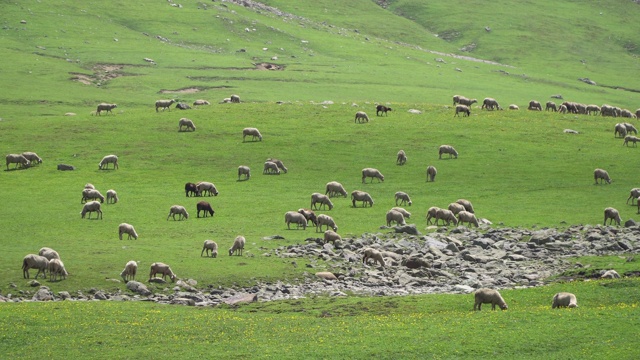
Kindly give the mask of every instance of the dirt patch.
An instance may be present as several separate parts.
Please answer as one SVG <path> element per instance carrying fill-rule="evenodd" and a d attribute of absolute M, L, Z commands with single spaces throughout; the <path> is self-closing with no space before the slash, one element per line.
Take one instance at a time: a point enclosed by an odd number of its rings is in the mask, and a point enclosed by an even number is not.
<path fill-rule="evenodd" d="M 86 85 L 90 85 L 94 84 L 100 86 L 108 81 L 125 75 L 122 71 L 126 65 L 120 64 L 97 64 L 92 67 L 91 72 L 92 70 L 93 74 L 87 74 L 71 72 L 70 74 L 74 76 L 70 77 L 72 81 L 77 81 Z"/>
<path fill-rule="evenodd" d="M 260 64 L 255 64 L 255 69 L 258 70 L 283 70 L 284 68 L 285 67 L 276 64 L 268 63 L 258 63 Z"/>
<path fill-rule="evenodd" d="M 159 93 L 164 94 L 177 94 L 175 93 L 182 94 L 187 94 L 196 93 L 201 91 L 201 89 L 197 87 L 189 87 L 187 88 L 179 89 L 175 90 L 163 89 L 159 91 Z"/>

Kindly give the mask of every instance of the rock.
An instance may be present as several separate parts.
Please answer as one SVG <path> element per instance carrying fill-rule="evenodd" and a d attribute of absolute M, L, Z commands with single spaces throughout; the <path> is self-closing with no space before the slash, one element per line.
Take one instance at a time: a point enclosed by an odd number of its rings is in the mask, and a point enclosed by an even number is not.
<path fill-rule="evenodd" d="M 69 292 L 65 291 L 60 291 L 58 294 L 62 300 L 66 300 L 71 298 L 71 296 Z"/>
<path fill-rule="evenodd" d="M 32 280 L 28 282 L 28 285 L 32 287 L 38 287 L 42 285 L 36 280 Z"/>
<path fill-rule="evenodd" d="M 620 275 L 614 270 L 606 270 L 601 276 L 601 278 L 606 279 L 611 279 L 620 278 Z"/>
<path fill-rule="evenodd" d="M 263 240 L 284 240 L 285 238 L 283 236 L 279 235 L 273 235 L 271 236 L 263 237 Z"/>
<path fill-rule="evenodd" d="M 195 306 L 195 302 L 193 299 L 185 298 L 175 298 L 170 301 L 170 304 L 178 305 Z"/>
<path fill-rule="evenodd" d="M 626 227 L 630 227 L 637 226 L 637 223 L 632 219 L 630 219 L 628 220 L 624 223 L 625 228 Z"/>
<path fill-rule="evenodd" d="M 58 164 L 57 166 L 57 170 L 64 171 L 70 171 L 75 170 L 75 167 L 71 165 L 65 164 Z"/>
<path fill-rule="evenodd" d="M 327 280 L 337 280 L 337 277 L 331 272 L 318 272 L 314 275 L 322 279 Z"/>
<path fill-rule="evenodd" d="M 257 301 L 258 296 L 259 295 L 255 294 L 241 293 L 243 294 L 238 294 L 224 300 L 224 303 L 231 305 L 235 305 L 243 303 L 248 303 Z"/>
<path fill-rule="evenodd" d="M 409 225 L 399 226 L 395 226 L 393 227 L 395 232 L 398 233 L 404 233 L 414 235 L 420 235 L 415 225 L 416 224 L 407 224 Z"/>
<path fill-rule="evenodd" d="M 151 291 L 149 291 L 145 284 L 141 283 L 137 281 L 129 281 L 126 285 L 127 289 L 131 291 L 144 296 L 148 296 L 151 295 Z"/>
<path fill-rule="evenodd" d="M 412 114 L 422 114 L 422 111 L 415 109 L 409 109 L 408 112 Z"/>
<path fill-rule="evenodd" d="M 54 299 L 53 293 L 49 290 L 49 288 L 45 286 L 41 286 L 39 290 L 36 292 L 32 298 L 33 301 L 53 301 Z"/>
<path fill-rule="evenodd" d="M 101 291 L 99 291 L 94 294 L 93 298 L 97 300 L 106 300 L 108 299 L 107 295 L 106 295 Z"/>

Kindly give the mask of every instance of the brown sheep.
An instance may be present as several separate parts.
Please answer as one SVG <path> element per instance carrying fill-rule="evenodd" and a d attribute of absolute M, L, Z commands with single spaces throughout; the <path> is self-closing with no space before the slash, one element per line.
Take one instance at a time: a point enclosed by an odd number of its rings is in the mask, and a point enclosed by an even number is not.
<path fill-rule="evenodd" d="M 205 201 L 201 201 L 197 203 L 197 218 L 199 218 L 199 215 L 202 210 L 203 212 L 203 217 L 207 217 L 208 215 L 213 216 L 215 212 L 209 203 Z"/>
<path fill-rule="evenodd" d="M 379 116 L 380 116 L 379 113 L 381 113 L 387 116 L 388 116 L 387 112 L 390 111 L 392 111 L 392 108 L 382 105 L 377 105 L 376 110 L 376 115 Z"/>

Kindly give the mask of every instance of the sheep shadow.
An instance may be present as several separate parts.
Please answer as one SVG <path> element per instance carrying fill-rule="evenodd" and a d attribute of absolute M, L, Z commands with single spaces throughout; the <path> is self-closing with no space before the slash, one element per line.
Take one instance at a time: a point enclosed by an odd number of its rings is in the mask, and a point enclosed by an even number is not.
<path fill-rule="evenodd" d="M 238 179 L 237 182 L 244 182 L 249 180 L 249 178 L 246 178 L 242 179 Z"/>
<path fill-rule="evenodd" d="M 7 172 L 16 171 L 27 170 L 28 168 L 29 167 L 24 168 L 20 167 L 22 168 L 16 168 L 6 169 L 3 171 Z"/>

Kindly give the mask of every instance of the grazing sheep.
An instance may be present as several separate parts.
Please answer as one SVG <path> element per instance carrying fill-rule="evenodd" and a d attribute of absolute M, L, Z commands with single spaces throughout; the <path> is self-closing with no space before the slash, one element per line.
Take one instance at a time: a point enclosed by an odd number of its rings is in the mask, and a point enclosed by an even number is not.
<path fill-rule="evenodd" d="M 190 128 L 192 132 L 196 130 L 196 127 L 191 119 L 185 118 L 181 118 L 179 121 L 179 131 L 183 131 L 184 130 L 181 128 L 185 127 L 185 129 L 184 131 L 188 131 Z"/>
<path fill-rule="evenodd" d="M 476 217 L 473 213 L 466 211 L 462 211 L 458 212 L 457 217 L 458 215 L 459 224 L 462 225 L 466 222 L 470 228 L 471 225 L 473 225 L 476 227 L 480 227 L 478 221 Z"/>
<path fill-rule="evenodd" d="M 400 212 L 406 218 L 410 218 L 411 214 L 410 212 L 409 212 L 405 209 L 401 207 L 392 207 L 391 211 L 392 210 L 394 210 Z"/>
<path fill-rule="evenodd" d="M 9 164 L 15 164 L 14 169 L 16 169 L 19 164 L 21 168 L 25 168 L 29 167 L 30 163 L 30 162 L 26 157 L 21 154 L 9 154 L 7 155 L 6 156 L 6 166 L 8 171 L 9 169 Z"/>
<path fill-rule="evenodd" d="M 561 104 L 558 110 L 559 113 L 564 114 L 568 112 L 568 110 L 566 106 L 562 104 L 562 106 Z"/>
<path fill-rule="evenodd" d="M 123 234 L 127 234 L 128 236 L 128 240 L 130 240 L 133 236 L 134 240 L 138 240 L 138 235 L 133 226 L 127 223 L 120 223 L 119 226 L 118 230 L 119 234 L 119 240 L 123 240 Z"/>
<path fill-rule="evenodd" d="M 552 302 L 552 309 L 565 307 L 572 308 L 578 308 L 576 296 L 574 294 L 566 292 L 559 292 L 554 295 Z"/>
<path fill-rule="evenodd" d="M 470 109 L 468 106 L 464 105 L 457 105 L 455 109 L 455 112 L 454 117 L 457 116 L 459 116 L 459 113 L 463 113 L 463 117 L 466 116 L 470 116 Z"/>
<path fill-rule="evenodd" d="M 499 110 L 503 109 L 501 108 L 496 100 L 492 98 L 485 98 L 483 101 L 483 106 L 482 104 L 481 109 L 492 110 Z"/>
<path fill-rule="evenodd" d="M 620 117 L 631 118 L 633 118 L 637 116 L 629 110 L 627 109 L 622 109 L 620 112 Z"/>
<path fill-rule="evenodd" d="M 255 141 L 256 137 L 257 139 L 258 137 L 259 141 L 262 141 L 262 136 L 258 129 L 249 127 L 250 128 L 244 128 L 242 133 L 243 135 L 243 142 L 245 142 L 246 135 L 247 136 L 252 136 L 252 141 Z"/>
<path fill-rule="evenodd" d="M 56 281 L 59 275 L 61 279 L 65 279 L 68 274 L 63 262 L 59 259 L 53 259 L 49 261 L 48 268 L 50 279 L 50 281 Z"/>
<path fill-rule="evenodd" d="M 364 250 L 362 262 L 364 264 L 368 264 L 368 259 L 373 259 L 374 263 L 374 265 L 377 261 L 381 266 L 385 266 L 385 263 L 383 258 L 382 253 L 375 249 L 369 248 L 368 248 Z"/>
<path fill-rule="evenodd" d="M 608 172 L 602 169 L 597 168 L 597 169 L 594 170 L 594 174 L 595 184 L 598 184 L 598 180 L 601 179 L 600 183 L 602 183 L 603 180 L 607 182 L 609 185 L 612 181 L 611 178 L 609 176 Z"/>
<path fill-rule="evenodd" d="M 197 218 L 199 218 L 199 215 L 202 210 L 203 214 L 203 217 L 207 217 L 208 215 L 213 216 L 215 212 L 212 208 L 212 207 L 209 202 L 203 201 L 201 201 L 197 203 Z"/>
<path fill-rule="evenodd" d="M 168 275 L 174 283 L 177 277 L 173 272 L 170 267 L 170 266 L 161 262 L 156 262 L 150 265 L 150 273 L 149 280 L 150 282 L 152 278 L 155 278 L 157 274 L 161 274 L 163 281 Z"/>
<path fill-rule="evenodd" d="M 628 145 L 628 143 L 631 142 L 633 143 L 634 147 L 637 147 L 637 142 L 640 141 L 640 138 L 637 137 L 632 135 L 628 135 L 626 136 L 625 136 L 623 145 L 629 146 Z"/>
<path fill-rule="evenodd" d="M 106 202 L 109 203 L 117 203 L 119 200 L 118 196 L 116 191 L 112 189 L 109 189 L 106 194 Z"/>
<path fill-rule="evenodd" d="M 311 221 L 313 226 L 317 226 L 317 217 L 314 211 L 313 210 L 301 208 L 302 209 L 298 209 L 298 213 L 302 214 L 305 218 L 307 222 L 307 226 L 309 221 Z"/>
<path fill-rule="evenodd" d="M 508 108 L 510 109 L 508 110 L 519 110 L 519 109 L 518 105 L 514 104 L 510 104 Z"/>
<path fill-rule="evenodd" d="M 39 269 L 34 279 L 37 279 L 38 275 L 42 272 L 44 278 L 46 278 L 46 272 L 48 268 L 49 261 L 46 257 L 33 254 L 27 254 L 23 259 L 22 266 L 23 274 L 23 278 L 30 279 L 29 270 L 30 268 Z"/>
<path fill-rule="evenodd" d="M 436 218 L 436 225 L 438 224 L 438 220 L 443 220 L 443 226 L 446 220 L 447 227 L 452 221 L 456 226 L 458 223 L 458 221 L 452 211 L 445 209 L 440 209 L 438 210 L 437 210 L 435 218 Z"/>
<path fill-rule="evenodd" d="M 373 180 L 373 178 L 377 178 L 380 183 L 380 181 L 384 182 L 384 175 L 382 175 L 380 171 L 374 168 L 365 168 L 363 169 L 362 170 L 362 183 L 365 183 L 365 179 L 368 177 L 372 178 L 371 179 L 371 183 Z"/>
<path fill-rule="evenodd" d="M 101 219 L 103 214 L 101 209 L 101 205 L 100 202 L 96 201 L 90 201 L 92 202 L 87 202 L 83 207 L 82 211 L 81 212 L 81 216 L 84 220 L 86 214 L 89 213 L 89 219 L 91 219 L 91 215 L 93 212 L 97 212 L 97 217 Z"/>
<path fill-rule="evenodd" d="M 617 115 L 616 108 L 612 106 L 607 104 L 603 104 L 601 107 L 600 111 L 600 115 L 603 116 L 608 116 L 617 117 Z"/>
<path fill-rule="evenodd" d="M 374 202 L 372 198 L 369 193 L 363 191 L 355 190 L 351 192 L 351 196 L 352 204 L 355 209 L 356 205 L 356 201 L 360 201 L 363 203 L 363 207 L 367 206 L 368 203 L 371 208 L 373 206 Z"/>
<path fill-rule="evenodd" d="M 439 148 L 439 159 L 442 159 L 442 154 L 449 154 L 449 158 L 451 158 L 453 155 L 457 160 L 458 156 L 458 152 L 452 146 L 448 145 L 441 145 Z"/>
<path fill-rule="evenodd" d="M 278 168 L 286 174 L 288 171 L 288 170 L 280 159 L 270 158 L 265 161 L 269 161 L 272 162 L 276 164 Z"/>
<path fill-rule="evenodd" d="M 608 271 L 604 271 L 600 277 L 600 278 L 605 279 L 613 279 L 620 278 L 620 276 L 617 271 L 613 270 L 606 270 Z"/>
<path fill-rule="evenodd" d="M 206 100 L 199 99 L 193 102 L 193 106 L 197 106 L 210 105 L 210 102 Z"/>
<path fill-rule="evenodd" d="M 469 108 L 473 105 L 471 104 L 477 103 L 477 99 L 469 99 L 465 97 L 461 96 L 460 96 L 457 102 L 458 104 L 469 107 Z M 455 99 L 454 100 L 455 102 Z M 455 106 L 455 103 L 454 104 Z"/>
<path fill-rule="evenodd" d="M 264 164 L 263 170 L 263 174 L 273 174 L 280 175 L 280 170 L 277 165 L 276 163 L 270 161 L 266 161 Z"/>
<path fill-rule="evenodd" d="M 170 112 L 170 106 L 177 101 L 174 99 L 170 99 L 168 100 L 157 100 L 155 103 L 155 108 L 157 113 L 159 108 L 160 108 L 164 111 L 165 109 L 169 109 Z"/>
<path fill-rule="evenodd" d="M 85 203 L 89 200 L 94 200 L 99 199 L 101 203 L 104 203 L 105 198 L 98 190 L 94 189 L 83 189 L 82 194 L 81 203 Z"/>
<path fill-rule="evenodd" d="M 540 103 L 541 102 L 539 102 L 535 100 L 531 100 L 529 103 L 528 110 L 542 111 L 542 107 Z"/>
<path fill-rule="evenodd" d="M 399 165 L 403 165 L 406 163 L 407 159 L 407 158 L 406 154 L 404 150 L 399 150 L 397 154 L 397 159 L 396 163 Z"/>
<path fill-rule="evenodd" d="M 201 256 L 204 254 L 202 253 L 206 254 L 207 257 L 212 256 L 210 257 L 216 258 L 218 253 L 218 246 L 216 242 L 212 240 L 205 240 L 203 244 L 203 247 L 201 252 Z M 211 253 L 211 255 L 208 254 Z"/>
<path fill-rule="evenodd" d="M 328 244 L 326 243 L 331 242 L 335 245 L 336 240 L 337 241 L 341 241 L 342 239 L 340 235 L 332 230 L 326 230 L 324 233 L 324 244 Z"/>
<path fill-rule="evenodd" d="M 435 218 L 437 222 L 437 218 L 436 218 L 438 210 L 440 210 L 440 208 L 438 207 L 430 207 L 427 212 L 426 216 L 427 224 L 431 224 L 431 220 Z"/>
<path fill-rule="evenodd" d="M 587 114 L 592 115 L 598 115 L 600 112 L 601 111 L 600 107 L 596 105 L 590 104 L 591 105 L 587 105 L 586 110 Z"/>
<path fill-rule="evenodd" d="M 388 116 L 387 112 L 390 111 L 392 111 L 392 108 L 382 105 L 377 105 L 376 110 L 376 115 L 379 116 L 381 116 L 378 114 L 382 113 L 384 115 Z"/>
<path fill-rule="evenodd" d="M 89 183 L 87 183 L 86 185 L 85 183 L 84 189 L 95 189 L 95 186 L 93 184 Z"/>
<path fill-rule="evenodd" d="M 495 310 L 496 304 L 503 310 L 507 310 L 508 306 L 498 291 L 491 289 L 483 288 L 478 290 L 474 294 L 475 303 L 474 304 L 474 310 L 481 311 L 481 305 L 487 303 L 492 304 L 492 310 Z"/>
<path fill-rule="evenodd" d="M 229 255 L 232 256 L 235 252 L 237 256 L 242 256 L 242 255 L 246 240 L 243 236 L 237 236 L 234 240 L 232 247 L 229 250 Z"/>
<path fill-rule="evenodd" d="M 637 135 L 638 134 L 638 130 L 635 127 L 635 126 L 629 123 L 623 123 L 626 129 L 628 134 L 632 133 L 632 132 Z M 33 162 L 34 160 L 26 156 L 24 152 L 23 154 L 28 159 Z"/>
<path fill-rule="evenodd" d="M 209 196 L 215 196 L 219 195 L 217 189 L 213 183 L 201 181 L 201 182 L 196 183 L 196 186 L 200 194 L 203 196 L 208 193 Z"/>
<path fill-rule="evenodd" d="M 474 213 L 474 209 L 472 203 L 469 201 L 465 199 L 459 199 L 455 202 L 464 206 L 464 210 L 471 213 Z"/>
<path fill-rule="evenodd" d="M 456 215 L 460 212 L 465 210 L 464 206 L 458 203 L 451 203 L 450 205 L 449 203 L 448 210 L 449 210 L 455 215 Z"/>
<path fill-rule="evenodd" d="M 619 213 L 616 209 L 611 207 L 607 207 L 604 211 L 604 225 L 607 225 L 607 220 L 609 220 L 611 225 L 612 225 L 614 221 L 615 221 L 618 226 L 620 225 L 621 221 L 621 219 Z"/>
<path fill-rule="evenodd" d="M 22 154 L 30 163 L 30 165 L 36 164 L 40 164 L 44 161 L 34 152 L 23 152 Z"/>
<path fill-rule="evenodd" d="M 326 190 L 325 195 L 329 194 L 328 195 L 329 197 L 336 196 L 339 194 L 345 197 L 348 197 L 347 192 L 344 188 L 341 183 L 335 181 L 331 181 L 326 184 Z"/>
<path fill-rule="evenodd" d="M 619 123 L 615 125 L 614 130 L 614 137 L 618 137 L 623 138 L 625 137 L 627 133 L 627 129 L 625 125 L 623 123 Z"/>
<path fill-rule="evenodd" d="M 404 192 L 399 191 L 395 193 L 395 201 L 396 207 L 398 204 L 398 200 L 400 200 L 400 205 L 404 204 L 408 204 L 410 207 L 412 204 L 412 202 L 408 194 Z"/>
<path fill-rule="evenodd" d="M 38 255 L 46 258 L 49 260 L 56 259 L 60 259 L 58 252 L 53 249 L 46 247 L 44 247 L 40 249 Z"/>
<path fill-rule="evenodd" d="M 427 175 L 427 181 L 429 181 L 434 182 L 437 174 L 437 169 L 433 166 L 428 166 L 426 171 Z"/>
<path fill-rule="evenodd" d="M 317 215 L 318 225 L 316 228 L 316 231 L 322 231 L 322 226 L 325 225 L 327 226 L 327 231 L 330 227 L 333 231 L 337 232 L 338 228 L 334 221 L 332 217 L 329 216 L 324 214 Z"/>
<path fill-rule="evenodd" d="M 237 95 L 231 95 L 230 98 L 229 97 L 231 103 L 240 103 L 240 97 Z"/>
<path fill-rule="evenodd" d="M 321 208 L 322 207 L 328 206 L 330 211 L 333 207 L 333 204 L 328 196 L 320 193 L 313 193 L 311 196 L 311 203 L 310 207 L 311 209 L 315 209 L 317 210 L 316 204 L 320 204 Z"/>
<path fill-rule="evenodd" d="M 628 204 L 630 199 L 631 199 L 631 205 L 633 205 L 633 200 L 638 198 L 639 196 L 640 198 L 640 188 L 633 188 L 630 190 L 630 194 L 628 198 L 626 203 Z"/>
<path fill-rule="evenodd" d="M 101 103 L 97 105 L 96 114 L 100 116 L 102 111 L 106 111 L 107 115 L 109 113 L 112 113 L 112 109 L 117 108 L 117 105 L 115 104 L 105 103 Z"/>
<path fill-rule="evenodd" d="M 557 112 L 558 110 L 556 106 L 555 102 L 551 101 L 546 102 L 545 111 L 549 111 L 550 110 L 554 112 Z"/>
<path fill-rule="evenodd" d="M 640 118 L 640 108 L 635 111 L 636 118 Z"/>
<path fill-rule="evenodd" d="M 194 183 L 188 182 L 186 183 L 185 184 L 185 191 L 186 197 L 193 196 L 201 196 L 201 194 L 196 184 Z"/>
<path fill-rule="evenodd" d="M 405 218 L 404 220 L 404 216 L 401 212 L 391 209 L 393 210 L 389 210 L 386 214 L 386 220 L 387 226 L 391 227 L 391 222 L 395 222 L 398 225 L 406 225 Z"/>
<path fill-rule="evenodd" d="M 292 223 L 296 223 L 298 230 L 301 225 L 303 228 L 303 230 L 306 230 L 307 222 L 307 218 L 302 214 L 298 212 L 294 211 L 289 211 L 285 213 L 285 225 L 286 223 L 288 229 L 290 229 L 290 224 Z"/>
<path fill-rule="evenodd" d="M 136 261 L 132 260 L 128 262 L 127 262 L 123 270 L 120 275 L 125 283 L 126 283 L 130 280 L 135 280 L 135 278 L 137 271 L 138 265 Z"/>
<path fill-rule="evenodd" d="M 369 119 L 366 113 L 362 111 L 358 111 L 355 115 L 354 123 L 357 122 L 361 123 L 364 122 L 369 122 Z"/>
<path fill-rule="evenodd" d="M 108 155 L 104 157 L 103 158 L 99 164 L 99 169 L 102 170 L 103 168 L 108 169 L 108 164 L 113 164 L 115 170 L 119 168 L 118 163 L 118 157 L 115 155 Z"/>
<path fill-rule="evenodd" d="M 185 218 L 183 219 L 188 219 L 189 215 L 184 206 L 177 205 L 173 205 L 172 207 L 171 205 L 170 211 L 168 215 L 167 220 L 169 220 L 169 217 L 173 217 L 173 220 L 176 220 L 175 217 L 176 214 L 180 216 L 178 220 L 182 220 L 183 216 Z"/>
<path fill-rule="evenodd" d="M 247 166 L 242 165 L 238 167 L 238 180 L 240 180 L 241 176 L 244 175 L 244 180 L 248 180 L 250 177 L 250 168 Z"/>

